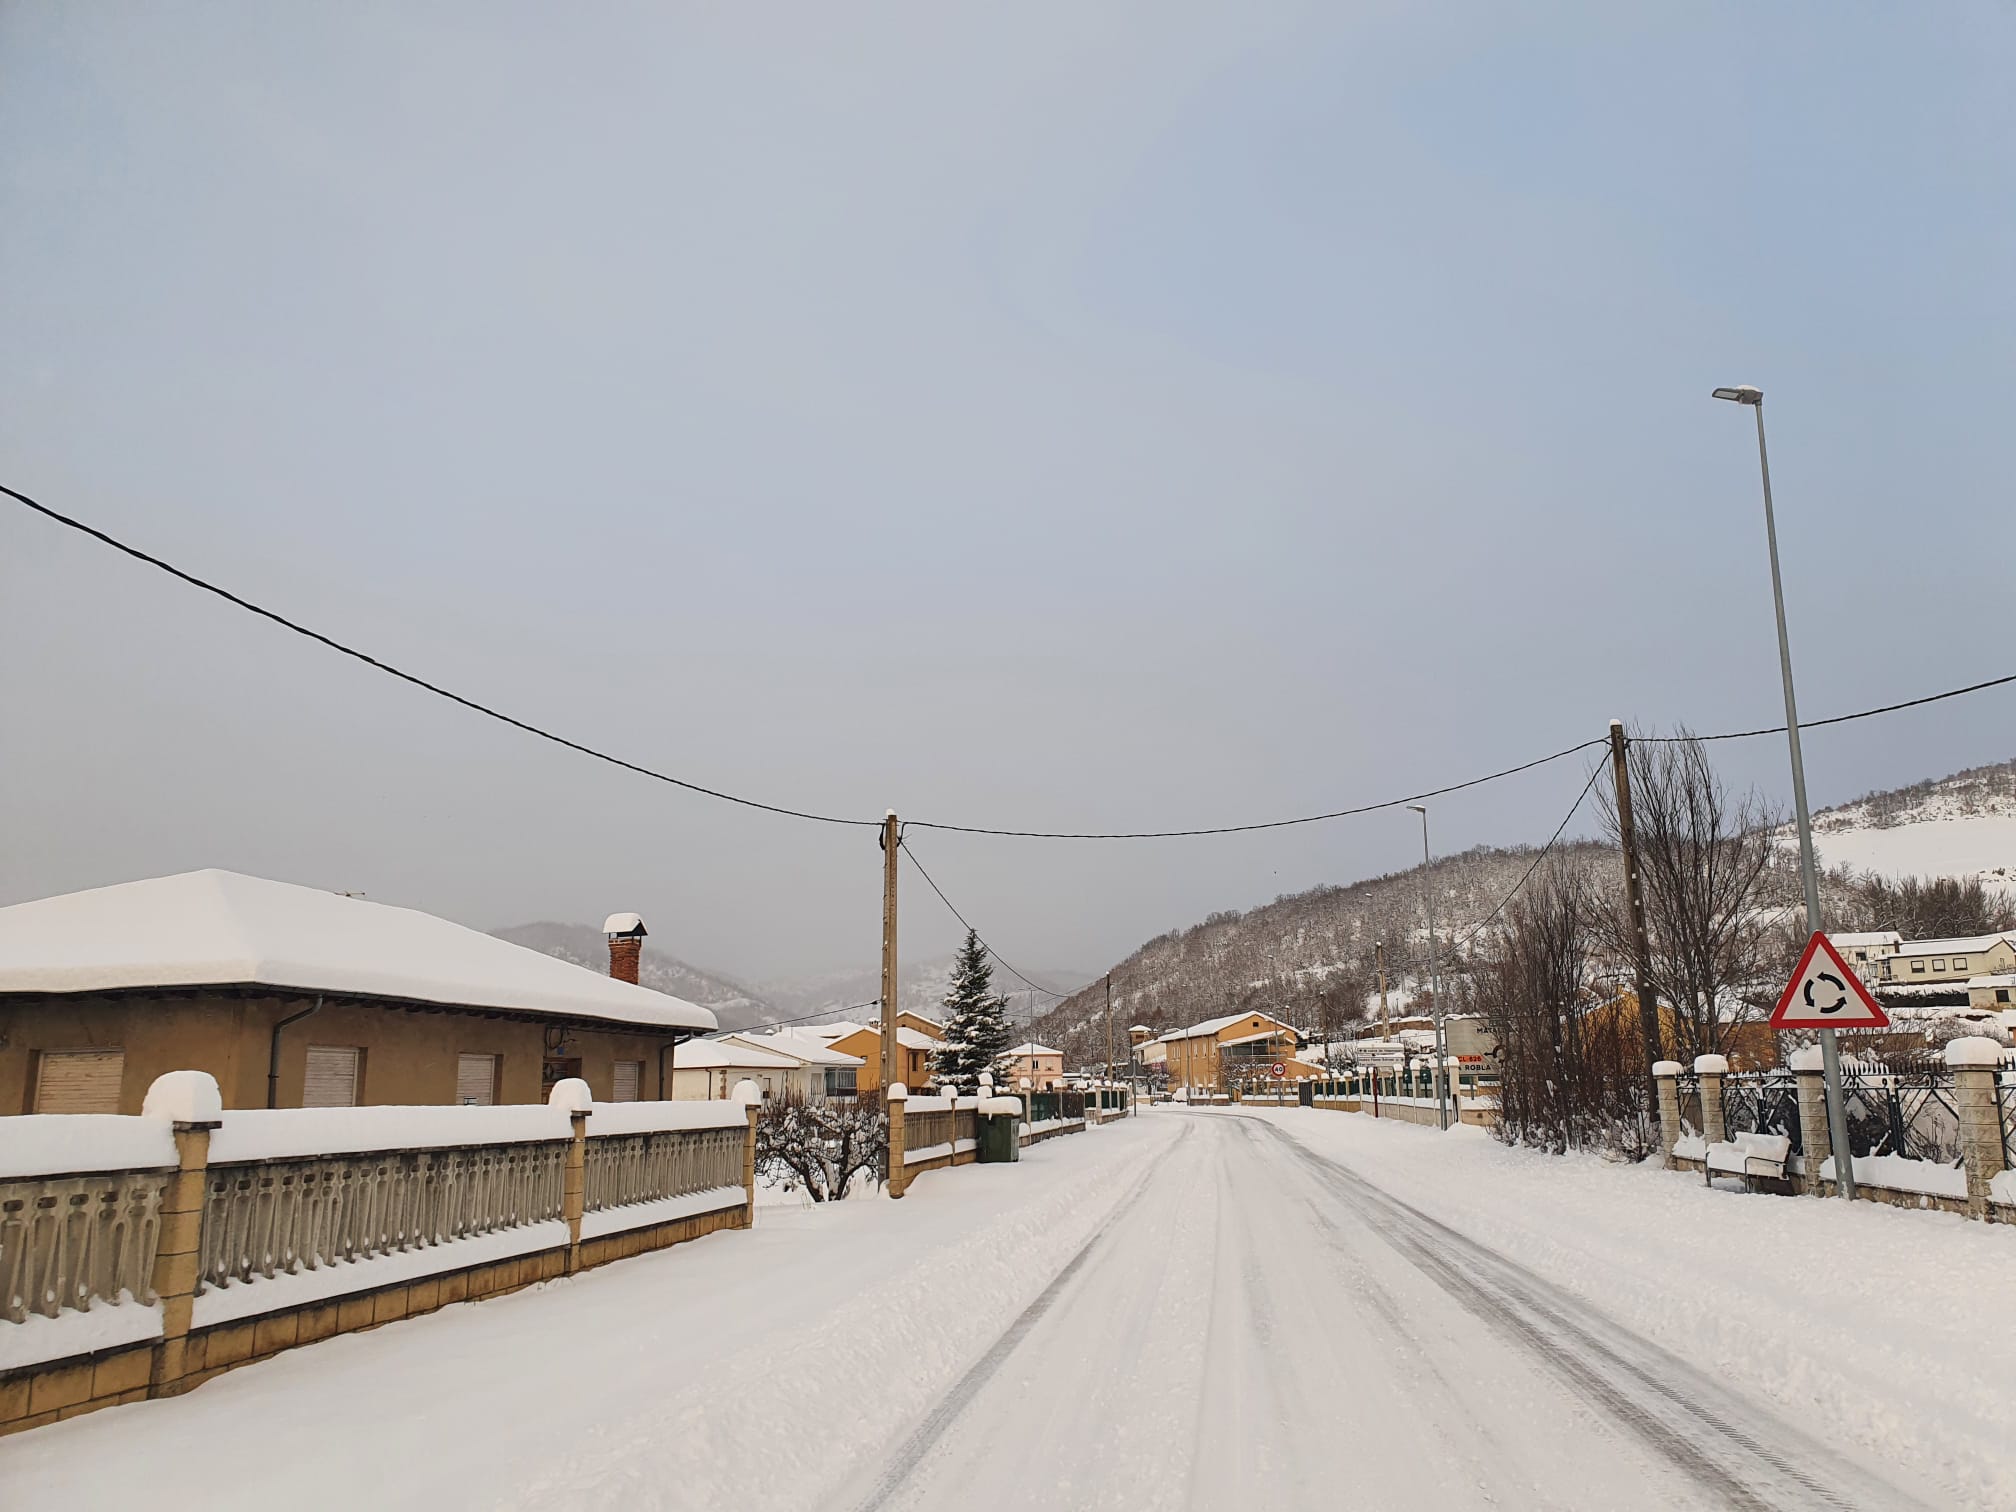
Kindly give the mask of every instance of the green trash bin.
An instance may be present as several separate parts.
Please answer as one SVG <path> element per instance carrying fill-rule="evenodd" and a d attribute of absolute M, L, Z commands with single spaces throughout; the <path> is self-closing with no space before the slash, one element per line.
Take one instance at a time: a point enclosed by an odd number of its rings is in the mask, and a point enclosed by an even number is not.
<path fill-rule="evenodd" d="M 1020 1155 L 1020 1113 L 1004 1113 L 994 1114 L 984 1113 L 978 1116 L 978 1145 L 977 1156 L 980 1163 L 1017 1162 Z"/>

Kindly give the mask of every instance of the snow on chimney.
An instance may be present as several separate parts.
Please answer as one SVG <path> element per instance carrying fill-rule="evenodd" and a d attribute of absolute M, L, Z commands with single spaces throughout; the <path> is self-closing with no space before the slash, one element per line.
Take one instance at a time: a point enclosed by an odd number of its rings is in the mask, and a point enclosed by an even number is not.
<path fill-rule="evenodd" d="M 633 984 L 638 983 L 642 939 L 648 934 L 639 914 L 632 912 L 612 914 L 605 922 L 604 931 L 608 941 L 610 959 L 609 974 L 614 978 Z"/>

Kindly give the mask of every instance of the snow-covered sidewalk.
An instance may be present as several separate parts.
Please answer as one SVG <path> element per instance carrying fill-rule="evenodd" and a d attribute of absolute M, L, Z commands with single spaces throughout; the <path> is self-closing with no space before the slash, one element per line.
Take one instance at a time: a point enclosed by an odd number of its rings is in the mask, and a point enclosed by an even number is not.
<path fill-rule="evenodd" d="M 2002 1315 L 2016 1291 L 2016 1226 L 1986 1225 L 1934 1212 L 1707 1189 L 1699 1177 L 1573 1155 L 1560 1158 L 1509 1149 L 1475 1128 L 1446 1133 L 1338 1112 L 1243 1109 L 1441 1222 L 1529 1269 L 1828 1442 L 1869 1453 L 1950 1490 L 1953 1505 L 2016 1507 L 2016 1358 Z"/>
<path fill-rule="evenodd" d="M 812 1505 L 933 1401 L 1074 1254 L 1177 1133 L 1174 1120 L 1145 1117 L 1028 1149 L 1018 1165 L 962 1167 L 923 1176 L 900 1203 L 877 1197 L 815 1207 L 763 1206 L 754 1231 L 724 1233 L 512 1295 L 316 1344 L 225 1375 L 183 1397 L 116 1408 L 0 1441 L 0 1507 L 288 1509 L 660 1508 L 798 1509 Z"/>

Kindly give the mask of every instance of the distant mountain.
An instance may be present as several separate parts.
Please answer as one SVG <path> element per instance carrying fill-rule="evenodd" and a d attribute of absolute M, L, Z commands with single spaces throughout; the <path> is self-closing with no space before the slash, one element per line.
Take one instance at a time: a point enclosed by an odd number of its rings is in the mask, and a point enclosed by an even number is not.
<path fill-rule="evenodd" d="M 1315 1028 L 1326 1011 L 1334 1025 L 1378 1008 L 1372 944 L 1385 941 L 1390 1010 L 1403 1012 L 1425 971 L 1421 867 L 1404 872 L 1282 897 L 1244 912 L 1226 911 L 1150 940 L 1113 968 L 1115 1039 L 1124 1047 L 1126 1026 L 1142 1022 L 1159 1033 L 1230 1012 L 1261 1008 L 1303 1028 Z M 2016 896 L 2016 760 L 1866 796 L 1815 815 L 1816 843 L 1823 866 L 1833 871 L 1821 881 L 1831 917 L 1848 916 L 1855 888 L 1842 868 L 1891 876 L 1978 876 Z M 1481 849 L 1437 860 L 1429 873 L 1440 936 L 1450 942 L 1488 915 L 1531 865 L 1533 849 Z M 1107 1053 L 1104 996 L 1098 979 L 1035 1020 L 1035 1036 L 1064 1050 L 1073 1067 L 1099 1064 Z M 1614 848 L 1585 840 L 1559 849 L 1594 866 L 1599 885 L 1609 885 L 1619 869 Z M 1785 868 L 1772 884 L 1788 907 L 1796 903 L 1796 871 Z"/>
<path fill-rule="evenodd" d="M 762 982 L 760 992 L 784 1019 L 822 1013 L 835 1016 L 843 1009 L 851 1010 L 850 1017 L 865 1018 L 873 1009 L 864 1007 L 880 997 L 879 966 Z M 951 977 L 953 958 L 947 957 L 901 963 L 899 970 L 899 1007 L 938 1018 Z M 1009 999 L 1011 1016 L 1021 1023 L 1029 1021 L 1029 990 L 996 964 L 994 989 Z M 1086 981 L 1085 974 L 1077 972 L 1031 970 L 1030 979 L 1053 992 L 1068 992 Z M 1038 1004 L 1053 1000 L 1038 996 Z"/>
<path fill-rule="evenodd" d="M 1885 876 L 1979 877 L 1988 885 L 2016 897 L 2016 758 L 1885 792 L 1873 793 L 1814 815 L 1815 843 L 1823 865 Z"/>
<path fill-rule="evenodd" d="M 640 955 L 639 984 L 713 1010 L 723 1030 L 745 1029 L 786 1016 L 763 997 L 729 978 L 697 968 L 647 944 Z M 496 937 L 605 974 L 608 968 L 608 947 L 605 935 L 594 926 L 539 922 L 492 931 Z"/>

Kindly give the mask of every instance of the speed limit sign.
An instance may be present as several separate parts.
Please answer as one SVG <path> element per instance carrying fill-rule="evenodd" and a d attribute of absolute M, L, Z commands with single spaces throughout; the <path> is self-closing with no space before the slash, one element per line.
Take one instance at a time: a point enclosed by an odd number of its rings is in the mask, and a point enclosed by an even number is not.
<path fill-rule="evenodd" d="M 1277 1061 L 1271 1066 L 1271 1073 L 1274 1078 L 1285 1078 L 1287 1072 L 1285 1063 Z"/>

